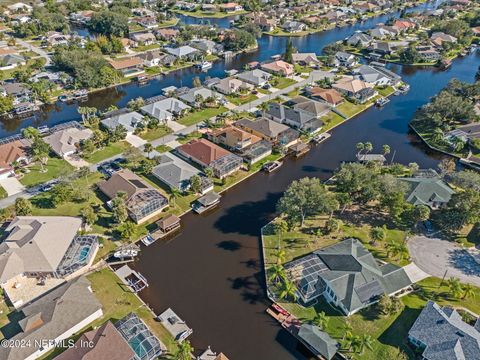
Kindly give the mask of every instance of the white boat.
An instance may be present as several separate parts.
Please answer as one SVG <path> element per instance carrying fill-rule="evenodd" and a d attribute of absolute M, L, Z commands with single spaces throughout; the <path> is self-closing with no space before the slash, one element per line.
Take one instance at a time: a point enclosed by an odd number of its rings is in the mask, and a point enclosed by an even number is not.
<path fill-rule="evenodd" d="M 327 139 L 332 135 L 329 133 L 321 133 L 323 134 L 319 134 L 313 137 L 312 140 L 313 142 L 318 144 Z"/>
<path fill-rule="evenodd" d="M 212 62 L 206 61 L 202 61 L 201 63 L 197 63 L 195 66 L 200 69 L 202 70 L 206 70 L 211 68 L 213 66 Z"/>
<path fill-rule="evenodd" d="M 119 250 L 114 253 L 114 257 L 117 258 L 123 259 L 124 258 L 130 258 L 134 257 L 138 255 L 139 251 L 135 249 L 122 249 L 124 250 Z"/>
<path fill-rule="evenodd" d="M 273 162 L 269 162 L 263 165 L 262 169 L 267 172 L 270 173 L 280 168 L 283 163 L 279 161 L 271 161 Z"/>

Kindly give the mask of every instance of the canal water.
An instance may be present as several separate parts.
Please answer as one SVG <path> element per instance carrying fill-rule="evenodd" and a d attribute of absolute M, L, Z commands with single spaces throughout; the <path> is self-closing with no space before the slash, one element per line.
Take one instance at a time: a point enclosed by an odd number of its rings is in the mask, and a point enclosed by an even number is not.
<path fill-rule="evenodd" d="M 124 108 L 130 99 L 140 97 L 146 98 L 159 95 L 162 88 L 173 85 L 178 86 L 191 86 L 194 77 L 198 76 L 203 80 L 207 77 L 226 77 L 225 70 L 234 69 L 243 69 L 248 62 L 268 60 L 271 56 L 283 53 L 287 41 L 287 37 L 275 37 L 264 35 L 258 39 L 259 49 L 246 54 L 241 54 L 227 61 L 221 60 L 215 62 L 212 68 L 205 72 L 200 72 L 194 68 L 179 70 L 153 80 L 146 85 L 140 86 L 136 83 L 131 83 L 90 94 L 87 102 L 70 104 L 59 102 L 45 106 L 32 117 L 25 119 L 0 119 L 0 138 L 17 133 L 24 127 L 46 125 L 51 126 L 68 121 L 79 120 L 80 116 L 77 111 L 78 106 L 90 106 L 101 110 L 113 105 Z M 313 34 L 305 37 L 292 37 L 293 45 L 301 52 L 313 52 L 320 54 L 323 47 L 331 42 L 342 40 L 350 35 L 355 31 L 360 31 L 370 29 L 378 23 L 385 22 L 391 17 L 398 16 L 398 12 L 371 18 L 364 22 L 360 22 L 353 25 Z M 408 11 L 420 11 L 436 7 L 443 0 L 437 0 L 408 9 Z M 228 27 L 231 17 L 221 19 L 208 19 L 211 23 L 221 27 Z M 205 22 L 207 19 L 198 19 L 184 16 L 180 16 L 182 23 L 194 23 Z M 89 35 L 88 30 L 76 28 L 74 30 L 85 36 Z"/>
<path fill-rule="evenodd" d="M 436 167 L 439 159 L 437 155 L 430 152 L 408 131 L 408 124 L 416 109 L 425 103 L 453 78 L 473 82 L 475 71 L 480 63 L 480 54 L 476 54 L 454 61 L 449 71 L 441 71 L 395 66 L 391 67 L 411 85 L 411 90 L 405 95 L 394 97 L 383 109 L 371 108 L 333 131 L 333 136 L 300 159 L 288 159 L 277 172 L 270 174 L 260 173 L 255 175 L 223 194 L 220 208 L 205 216 L 189 214 L 182 218 L 183 228 L 181 235 L 165 243 L 156 243 L 144 250 L 134 266 L 148 279 L 150 286 L 140 295 L 158 314 L 171 306 L 194 330 L 192 342 L 196 349 L 204 349 L 210 344 L 214 350 L 225 352 L 232 360 L 250 360 L 263 359 L 272 360 L 307 359 L 305 352 L 298 348 L 296 341 L 278 326 L 264 311 L 269 304 L 265 295 L 259 235 L 260 228 L 275 216 L 275 205 L 281 194 L 292 181 L 307 176 L 325 179 L 344 161 L 354 160 L 356 142 L 372 141 L 375 151 L 381 151 L 382 144 L 390 144 L 396 161 L 405 164 L 416 161 L 422 168 Z"/>

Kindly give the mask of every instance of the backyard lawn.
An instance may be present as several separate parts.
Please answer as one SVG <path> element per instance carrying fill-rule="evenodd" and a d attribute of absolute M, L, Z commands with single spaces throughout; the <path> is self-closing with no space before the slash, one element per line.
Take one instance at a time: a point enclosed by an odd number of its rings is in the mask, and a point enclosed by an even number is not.
<path fill-rule="evenodd" d="M 272 86 L 278 89 L 282 89 L 286 88 L 291 85 L 296 83 L 296 81 L 290 78 L 282 77 L 277 76 L 276 78 L 275 76 L 271 82 Z"/>
<path fill-rule="evenodd" d="M 37 163 L 31 164 L 28 168 L 30 172 L 24 174 L 20 181 L 24 185 L 28 187 L 33 186 L 44 183 L 50 180 L 55 179 L 59 177 L 67 175 L 73 172 L 74 169 L 66 160 L 54 157 L 50 157 L 47 164 L 43 167 L 48 171 L 44 172 L 41 171 L 41 165 Z"/>
<path fill-rule="evenodd" d="M 232 95 L 226 96 L 227 100 L 231 103 L 238 106 L 241 105 L 251 102 L 257 99 L 257 96 L 253 94 L 247 94 L 245 95 L 237 95 L 239 96 Z"/>
<path fill-rule="evenodd" d="M 95 164 L 112 157 L 120 154 L 124 152 L 130 145 L 124 141 L 119 141 L 121 142 L 112 143 L 105 147 L 96 151 L 88 156 L 84 157 L 85 160 L 90 163 Z"/>
<path fill-rule="evenodd" d="M 326 115 L 322 116 L 321 119 L 325 124 L 321 130 L 326 131 L 332 128 L 345 121 L 346 120 L 336 113 L 332 111 L 329 111 Z"/>
<path fill-rule="evenodd" d="M 160 145 L 156 147 L 155 150 L 159 152 L 159 153 L 163 153 L 168 152 L 172 150 L 172 148 L 166 145 Z"/>
<path fill-rule="evenodd" d="M 350 118 L 362 111 L 367 107 L 366 104 L 355 104 L 347 100 L 341 104 L 336 107 L 336 109 L 346 116 L 348 118 Z"/>
<path fill-rule="evenodd" d="M 166 126 L 159 126 L 158 128 L 154 129 L 148 129 L 144 132 L 139 135 L 141 138 L 149 142 L 155 140 L 164 136 L 172 132 L 171 129 Z"/>
<path fill-rule="evenodd" d="M 227 108 L 221 106 L 217 108 L 207 108 L 200 110 L 195 110 L 184 116 L 178 121 L 181 124 L 187 126 L 193 125 L 203 121 L 227 111 Z"/>

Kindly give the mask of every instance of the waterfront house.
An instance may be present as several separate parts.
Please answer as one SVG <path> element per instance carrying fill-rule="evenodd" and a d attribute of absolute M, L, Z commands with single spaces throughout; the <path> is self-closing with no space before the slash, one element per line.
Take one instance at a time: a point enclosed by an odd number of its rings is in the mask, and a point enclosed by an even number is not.
<path fill-rule="evenodd" d="M 414 21 L 406 19 L 396 19 L 392 25 L 393 28 L 396 28 L 400 30 L 400 31 L 404 31 L 410 29 L 414 29 L 417 25 Z"/>
<path fill-rule="evenodd" d="M 323 102 L 333 107 L 334 107 L 342 103 L 344 99 L 340 93 L 334 89 L 326 89 L 318 87 L 314 87 L 309 89 L 306 93 L 313 99 Z"/>
<path fill-rule="evenodd" d="M 155 16 L 144 16 L 135 19 L 136 23 L 143 27 L 147 29 L 152 29 L 158 27 L 158 24 Z"/>
<path fill-rule="evenodd" d="M 243 72 L 236 75 L 237 79 L 239 79 L 245 82 L 253 85 L 259 87 L 266 85 L 271 78 L 272 76 L 270 73 L 263 71 L 259 69 L 254 69 L 252 70 Z"/>
<path fill-rule="evenodd" d="M 401 77 L 382 66 L 366 65 L 362 65 L 354 70 L 355 77 L 367 83 L 370 83 L 376 86 L 386 86 L 390 85 L 393 86 L 397 85 L 401 81 Z"/>
<path fill-rule="evenodd" d="M 300 341 L 314 354 L 321 357 L 321 359 L 330 360 L 334 357 L 339 347 L 338 342 L 329 336 L 326 332 L 322 331 L 319 327 L 308 323 L 304 323 L 299 327 L 297 336 Z"/>
<path fill-rule="evenodd" d="M 107 180 L 98 185 L 99 189 L 112 201 L 120 193 L 126 193 L 125 201 L 129 216 L 132 220 L 138 224 L 143 223 L 152 218 L 160 214 L 168 205 L 168 199 L 144 180 L 128 169 L 123 169 L 115 173 Z"/>
<path fill-rule="evenodd" d="M 313 115 L 315 118 L 319 118 L 326 114 L 330 111 L 330 107 L 324 103 L 309 99 L 303 96 L 299 96 L 292 98 L 289 102 L 292 106 L 294 110 L 306 112 Z"/>
<path fill-rule="evenodd" d="M 148 115 L 158 119 L 161 121 L 165 122 L 169 120 L 172 120 L 174 116 L 178 117 L 182 115 L 190 109 L 190 106 L 175 98 L 168 97 L 170 98 L 165 98 L 146 105 L 141 108 L 141 112 Z"/>
<path fill-rule="evenodd" d="M 180 95 L 179 94 L 179 99 L 189 105 L 193 107 L 200 107 L 201 103 L 208 99 L 212 99 L 216 102 L 218 100 L 223 97 L 221 95 L 205 87 L 202 86 L 198 87 L 192 88 Z"/>
<path fill-rule="evenodd" d="M 406 201 L 414 205 L 424 205 L 428 206 L 432 209 L 437 209 L 446 206 L 455 192 L 438 176 L 417 176 L 410 178 L 401 178 L 401 181 L 408 185 L 408 187 L 405 195 Z"/>
<path fill-rule="evenodd" d="M 295 143 L 298 139 L 299 135 L 298 131 L 278 122 L 263 117 L 252 121 L 248 119 L 242 119 L 234 123 L 234 125 L 246 131 L 274 144 L 287 147 Z"/>
<path fill-rule="evenodd" d="M 205 139 L 197 139 L 191 141 L 188 143 L 176 148 L 176 150 L 180 156 L 197 164 L 203 168 L 211 168 L 217 178 L 223 178 L 237 171 L 241 168 L 243 160 L 240 156 L 235 155 L 215 144 Z"/>
<path fill-rule="evenodd" d="M 408 46 L 410 42 L 406 41 L 382 41 L 374 40 L 367 49 L 372 53 L 382 55 L 391 55 Z"/>
<path fill-rule="evenodd" d="M 30 163 L 31 158 L 30 153 L 30 148 L 31 142 L 26 139 L 21 139 L 8 142 L 4 143 L 0 145 L 0 180 L 15 175 L 14 170 L 14 165 L 20 166 L 24 166 Z"/>
<path fill-rule="evenodd" d="M 128 77 L 136 76 L 140 74 L 144 73 L 143 65 L 143 61 L 140 57 L 134 56 L 136 57 L 124 58 L 116 60 L 110 60 L 109 63 L 112 68 L 122 73 L 123 76 Z"/>
<path fill-rule="evenodd" d="M 143 65 L 147 67 L 152 67 L 161 65 L 161 63 L 162 57 L 166 54 L 161 53 L 161 52 L 157 50 L 155 51 L 149 51 L 138 55 L 139 58 L 143 60 Z"/>
<path fill-rule="evenodd" d="M 213 88 L 217 91 L 222 94 L 228 95 L 237 93 L 241 91 L 250 91 L 254 89 L 253 85 L 236 78 L 232 77 L 228 77 L 220 80 L 213 85 Z"/>
<path fill-rule="evenodd" d="M 30 301 L 63 282 L 63 278 L 81 272 L 90 267 L 98 248 L 98 242 L 96 236 L 90 235 L 77 235 L 82 225 L 82 220 L 76 217 L 56 216 L 18 216 L 7 225 L 0 248 L 0 283 L 6 295 L 15 307 L 19 307 Z M 43 278 L 43 282 L 38 281 Z"/>
<path fill-rule="evenodd" d="M 229 12 L 233 12 L 242 11 L 244 10 L 243 6 L 235 2 L 231 2 L 227 3 L 219 4 L 219 7 L 221 11 L 229 13 Z"/>
<path fill-rule="evenodd" d="M 351 36 L 347 39 L 347 44 L 351 46 L 355 46 L 367 47 L 372 41 L 372 37 L 369 35 L 365 33 L 358 31 Z"/>
<path fill-rule="evenodd" d="M 447 42 L 453 44 L 457 42 L 457 38 L 453 36 L 446 34 L 442 32 L 434 32 L 430 37 L 430 41 L 437 47 L 443 48 L 443 43 Z"/>
<path fill-rule="evenodd" d="M 294 66 L 282 60 L 279 60 L 268 63 L 262 64 L 261 67 L 262 70 L 272 73 L 272 74 L 287 77 L 291 77 L 294 73 Z"/>
<path fill-rule="evenodd" d="M 352 54 L 340 51 L 339 50 L 334 56 L 332 65 L 337 66 L 341 66 L 349 68 L 351 68 L 357 65 L 358 64 L 358 60 L 356 56 Z"/>
<path fill-rule="evenodd" d="M 169 54 L 162 54 L 160 57 L 159 62 L 162 66 L 166 66 L 168 67 L 173 66 L 177 58 L 173 55 Z"/>
<path fill-rule="evenodd" d="M 431 46 L 417 46 L 416 49 L 418 53 L 418 54 L 423 61 L 430 62 L 436 62 L 442 59 L 442 57 L 441 53 Z"/>
<path fill-rule="evenodd" d="M 464 321 L 461 314 L 451 307 L 445 306 L 441 306 L 432 301 L 428 301 L 410 329 L 408 333 L 408 339 L 410 344 L 414 346 L 424 360 L 473 360 L 480 359 L 480 320 L 477 318 L 473 326 Z"/>
<path fill-rule="evenodd" d="M 318 65 L 320 62 L 317 57 L 315 53 L 293 53 L 292 56 L 292 61 L 294 64 L 298 64 L 304 66 L 311 66 Z"/>
<path fill-rule="evenodd" d="M 122 336 L 111 321 L 108 321 L 99 327 L 82 334 L 72 347 L 67 348 L 64 352 L 54 358 L 56 360 L 87 360 L 92 359 L 127 360 L 135 359 L 135 352 L 130 346 L 128 342 Z M 90 344 L 87 346 L 84 344 Z"/>
<path fill-rule="evenodd" d="M 256 15 L 258 16 L 251 15 L 254 16 L 253 21 L 253 23 L 259 27 L 262 31 L 269 32 L 274 30 L 278 22 L 279 21 L 275 18 L 268 18 L 267 16 L 263 15 Z"/>
<path fill-rule="evenodd" d="M 210 179 L 202 175 L 201 171 L 191 165 L 173 154 L 168 152 L 160 155 L 157 159 L 157 164 L 153 169 L 151 174 L 171 188 L 176 189 L 182 192 L 187 192 L 190 188 L 190 179 L 194 176 L 200 176 L 202 183 L 201 193 L 203 194 L 209 191 L 213 190 L 213 184 Z"/>
<path fill-rule="evenodd" d="M 312 134 L 320 131 L 323 125 L 322 121 L 317 119 L 317 116 L 313 113 L 300 108 L 290 108 L 278 103 L 271 103 L 264 116 L 267 118 L 283 124 L 286 124 L 302 131 Z M 299 96 L 297 100 L 298 102 L 295 106 L 302 104 L 303 106 L 313 104 L 312 108 L 315 108 L 315 102 L 311 100 L 304 98 L 307 101 L 301 101 Z M 329 111 L 329 107 L 320 103 L 317 103 L 320 107 L 325 107 L 324 111 L 325 115 Z"/>
<path fill-rule="evenodd" d="M 307 26 L 305 23 L 297 21 L 291 20 L 293 21 L 285 21 L 282 26 L 282 28 L 285 32 L 292 33 L 298 33 L 306 30 Z"/>
<path fill-rule="evenodd" d="M 29 100 L 31 96 L 32 92 L 31 91 L 28 87 L 21 83 L 15 82 L 7 82 L 9 83 L 4 83 L 0 85 L 0 91 L 6 95 L 4 96 L 11 96 L 14 100 L 14 102 L 20 102 L 24 100 Z"/>
<path fill-rule="evenodd" d="M 185 46 L 180 46 L 175 48 L 169 47 L 165 47 L 165 51 L 169 54 L 173 55 L 178 58 L 193 61 L 199 58 L 201 54 L 199 50 L 187 45 L 183 45 Z"/>
<path fill-rule="evenodd" d="M 85 11 L 80 11 L 71 13 L 70 16 L 69 15 L 71 21 L 74 22 L 81 24 L 87 24 L 91 19 L 94 13 L 94 11 L 90 10 L 83 10 Z"/>
<path fill-rule="evenodd" d="M 384 155 L 382 154 L 376 154 L 368 153 L 366 154 L 357 154 L 356 157 L 358 162 L 366 164 L 367 163 L 373 163 L 382 164 L 382 165 L 387 161 Z"/>
<path fill-rule="evenodd" d="M 377 302 L 381 296 L 385 294 L 391 296 L 397 294 L 411 285 L 411 281 L 403 268 L 389 263 L 380 264 L 359 240 L 351 238 L 315 251 L 285 264 L 285 268 L 288 278 L 296 284 L 299 301 L 305 305 L 310 305 L 320 296 L 324 297 L 326 301 L 336 307 L 347 316 L 351 315 Z"/>
<path fill-rule="evenodd" d="M 239 151 L 239 155 L 243 158 L 245 162 L 251 165 L 263 159 L 268 156 L 272 154 L 272 144 L 264 139 L 254 143 L 247 147 L 246 147 Z"/>
<path fill-rule="evenodd" d="M 195 360 L 229 360 L 227 356 L 222 353 L 217 354 L 216 352 L 215 352 L 211 350 L 210 345 L 204 352 L 195 358 Z"/>
<path fill-rule="evenodd" d="M 207 138 L 214 143 L 223 145 L 228 148 L 234 151 L 239 151 L 261 140 L 261 138 L 245 131 L 239 128 L 232 126 L 225 126 L 227 127 L 212 130 L 207 133 Z"/>
<path fill-rule="evenodd" d="M 400 30 L 396 28 L 389 26 L 382 25 L 378 25 L 377 27 L 371 30 L 370 31 L 370 36 L 375 39 L 379 39 L 392 38 L 400 34 Z"/>
<path fill-rule="evenodd" d="M 190 43 L 191 46 L 201 51 L 206 54 L 222 54 L 224 50 L 224 48 L 223 44 L 219 44 L 211 40 L 207 39 L 198 39 L 196 40 L 192 40 Z"/>
<path fill-rule="evenodd" d="M 21 12 L 24 13 L 31 13 L 33 9 L 33 7 L 32 6 L 22 2 L 19 2 L 6 6 L 10 14 Z"/>
<path fill-rule="evenodd" d="M 118 126 L 122 126 L 126 131 L 128 136 L 129 135 L 133 134 L 136 128 L 140 125 L 145 123 L 144 117 L 136 111 L 129 112 L 128 110 L 120 110 L 109 113 L 108 117 L 100 121 L 101 125 L 105 128 L 110 132 L 114 132 Z"/>
<path fill-rule="evenodd" d="M 58 287 L 40 298 L 12 314 L 11 322 L 7 325 L 11 331 L 15 331 L 15 335 L 9 338 L 12 343 L 29 344 L 28 346 L 22 346 L 0 347 L 0 358 L 4 360 L 33 360 L 41 357 L 72 336 L 76 334 L 94 321 L 103 316 L 102 307 L 100 303 L 93 294 L 90 282 L 84 277 L 80 277 Z"/>
<path fill-rule="evenodd" d="M 377 95 L 377 92 L 373 89 L 373 84 L 367 83 L 361 80 L 350 77 L 345 76 L 337 81 L 332 85 L 333 89 L 334 89 L 341 93 L 345 96 L 349 98 L 357 101 L 363 103 L 371 99 Z"/>
<path fill-rule="evenodd" d="M 136 44 L 141 45 L 147 46 L 156 43 L 156 38 L 154 34 L 150 32 L 145 32 L 141 33 L 131 33 L 130 35 L 130 39 L 134 41 Z"/>
<path fill-rule="evenodd" d="M 91 138 L 93 134 L 92 130 L 84 128 L 72 127 L 56 131 L 49 135 L 43 138 L 43 139 L 50 147 L 53 152 L 62 158 L 68 157 L 76 153 L 79 145 L 81 142 Z"/>

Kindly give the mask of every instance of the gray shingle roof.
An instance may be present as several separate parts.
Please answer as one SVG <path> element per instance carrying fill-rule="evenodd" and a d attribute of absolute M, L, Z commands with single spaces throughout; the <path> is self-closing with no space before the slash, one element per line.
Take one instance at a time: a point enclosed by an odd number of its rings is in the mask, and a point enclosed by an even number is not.
<path fill-rule="evenodd" d="M 333 358 L 333 357 L 337 351 L 337 342 L 333 339 L 326 333 L 322 331 L 316 326 L 309 324 L 302 324 L 299 330 L 298 335 L 308 346 L 319 354 L 324 358 L 329 360 Z"/>
<path fill-rule="evenodd" d="M 406 194 L 406 200 L 414 205 L 425 205 L 433 207 L 434 203 L 448 203 L 454 193 L 452 189 L 438 177 L 430 178 L 419 177 L 415 178 L 402 178 L 401 180 L 409 185 L 409 189 Z"/>
<path fill-rule="evenodd" d="M 56 339 L 67 332 L 67 336 L 61 337 L 64 339 L 69 336 L 70 330 L 89 317 L 101 309 L 101 305 L 90 290 L 90 282 L 84 277 L 80 277 L 76 279 L 64 284 L 45 295 L 29 305 L 25 306 L 18 314 L 23 315 L 22 319 L 18 321 L 21 331 L 10 339 L 21 341 L 27 345 L 30 341 L 31 346 L 4 347 L 0 347 L 0 358 L 4 360 L 22 360 L 33 354 L 40 349 L 39 345 L 43 341 Z"/>
<path fill-rule="evenodd" d="M 189 181 L 192 176 L 200 174 L 200 171 L 181 159 L 170 153 L 166 153 L 159 156 L 158 160 L 159 164 L 152 169 L 152 174 L 170 187 L 176 188 L 183 191 L 189 188 Z"/>
<path fill-rule="evenodd" d="M 144 121 L 142 115 L 135 111 L 133 112 L 123 113 L 111 116 L 101 121 L 102 125 L 111 131 L 114 131 L 117 127 L 117 126 L 121 125 L 129 132 L 133 132 L 138 125 Z"/>
<path fill-rule="evenodd" d="M 416 320 L 409 332 L 409 336 L 414 339 L 423 343 L 426 347 L 422 355 L 426 360 L 475 360 L 480 359 L 480 332 L 475 328 L 462 321 L 461 317 L 455 310 L 445 307 L 441 307 L 436 303 L 429 301 Z"/>

